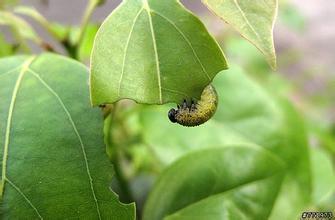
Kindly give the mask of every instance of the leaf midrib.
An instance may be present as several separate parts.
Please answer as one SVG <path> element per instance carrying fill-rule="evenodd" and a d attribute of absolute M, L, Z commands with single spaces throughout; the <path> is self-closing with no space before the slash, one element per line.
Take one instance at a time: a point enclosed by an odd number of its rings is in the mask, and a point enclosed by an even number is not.
<path fill-rule="evenodd" d="M 8 154 L 10 139 L 10 134 L 14 109 L 17 96 L 23 78 L 29 67 L 37 57 L 33 56 L 25 61 L 22 65 L 16 68 L 11 70 L 6 73 L 7 74 L 11 73 L 20 68 L 21 68 L 20 72 L 14 87 L 8 112 L 7 123 L 5 133 L 5 140 L 3 152 L 2 167 L 1 181 L 0 190 L 0 197 L 3 198 L 5 183 L 6 182 L 8 182 L 24 199 L 35 212 L 40 219 L 43 219 L 37 209 L 19 188 L 12 182 L 8 179 L 6 175 L 7 173 L 7 168 Z"/>
<path fill-rule="evenodd" d="M 158 83 L 159 91 L 159 100 L 161 105 L 163 102 L 162 97 L 162 93 L 161 76 L 160 67 L 158 54 L 157 45 L 155 34 L 153 26 L 152 18 L 151 14 L 151 10 L 149 5 L 147 1 L 148 0 L 145 0 L 144 3 L 144 8 L 147 12 L 149 19 L 150 28 L 153 44 L 155 54 L 155 58 L 157 74 Z"/>
<path fill-rule="evenodd" d="M 156 11 L 152 11 L 156 14 L 165 20 L 173 26 L 177 31 L 184 39 L 191 49 L 193 54 L 195 57 L 197 61 L 201 67 L 202 70 L 209 82 L 211 81 L 211 79 L 205 68 L 196 52 L 190 41 L 186 36 L 174 22 L 165 16 L 160 13 Z"/>
<path fill-rule="evenodd" d="M 136 23 L 138 19 L 138 18 L 144 9 L 143 6 L 136 15 L 132 23 L 132 24 L 127 40 L 124 52 L 122 67 L 121 74 L 119 82 L 118 91 L 118 96 L 120 99 L 121 87 L 121 86 L 123 78 L 125 67 L 126 59 L 129 45 L 132 34 Z"/>
<path fill-rule="evenodd" d="M 8 155 L 8 151 L 10 139 L 10 134 L 12 121 L 13 113 L 15 105 L 16 98 L 24 75 L 31 64 L 35 59 L 37 57 L 31 57 L 24 62 L 21 69 L 17 80 L 14 87 L 8 112 L 6 128 L 5 133 L 5 140 L 3 152 L 2 167 L 1 181 L 0 190 L 0 196 L 3 197 L 4 190 L 6 178 L 7 165 Z"/>
<path fill-rule="evenodd" d="M 257 39 L 261 42 L 262 42 L 262 40 L 257 32 L 253 27 L 250 22 L 243 10 L 241 8 L 237 0 L 233 0 L 234 3 L 240 13 L 248 26 L 252 31 L 255 35 Z"/>
<path fill-rule="evenodd" d="M 39 80 L 49 91 L 56 99 L 59 103 L 63 109 L 68 118 L 75 133 L 80 143 L 82 152 L 84 158 L 86 170 L 89 179 L 90 187 L 96 208 L 99 219 L 101 220 L 101 216 L 100 209 L 96 195 L 94 188 L 93 179 L 91 175 L 91 172 L 89 167 L 88 160 L 84 144 L 77 128 L 76 124 L 75 124 L 69 111 L 60 97 L 39 75 L 40 74 L 36 73 L 33 69 L 28 68 L 28 72 L 29 72 Z"/>
<path fill-rule="evenodd" d="M 152 39 L 153 46 L 154 48 L 156 68 L 158 83 L 159 95 L 159 99 L 160 103 L 163 103 L 162 96 L 162 90 L 171 90 L 162 87 L 161 82 L 161 75 L 159 59 L 157 45 L 152 19 L 151 12 L 156 14 L 168 22 L 183 38 L 192 51 L 193 55 L 194 55 L 196 60 L 199 64 L 206 78 L 210 83 L 211 79 L 209 75 L 201 61 L 191 42 L 175 23 L 165 16 L 160 13 L 156 11 L 151 9 L 147 0 L 143 0 L 143 5 L 138 11 L 135 16 L 131 24 L 131 27 L 127 39 L 125 46 L 124 51 L 122 62 L 121 75 L 118 83 L 118 87 L 117 94 L 119 99 L 121 95 L 121 89 L 122 83 L 124 76 L 126 63 L 127 53 L 133 32 L 137 21 L 144 9 L 147 12 Z M 177 90 L 173 92 L 178 92 Z"/>

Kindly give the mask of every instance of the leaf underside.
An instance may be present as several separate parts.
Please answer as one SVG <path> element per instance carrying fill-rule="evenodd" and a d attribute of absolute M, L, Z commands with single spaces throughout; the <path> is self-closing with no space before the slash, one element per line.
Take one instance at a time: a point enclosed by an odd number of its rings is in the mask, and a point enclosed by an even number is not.
<path fill-rule="evenodd" d="M 90 79 L 91 101 L 93 105 L 116 102 L 121 99 L 132 99 L 139 103 L 156 104 L 171 102 L 179 102 L 185 98 L 199 98 L 204 87 L 210 83 L 216 74 L 227 67 L 225 58 L 217 43 L 209 34 L 200 20 L 188 11 L 176 0 L 169 1 L 149 0 L 129 0 L 123 2 L 104 22 L 98 32 L 96 37 L 91 59 L 91 72 Z"/>
<path fill-rule="evenodd" d="M 278 6 L 278 0 L 252 1 L 254 0 L 227 0 L 223 1 L 219 0 L 203 0 L 203 2 L 207 7 L 237 30 L 240 34 L 257 47 L 264 55 L 270 66 L 274 69 L 276 68 L 276 57 L 273 39 L 273 28 Z"/>

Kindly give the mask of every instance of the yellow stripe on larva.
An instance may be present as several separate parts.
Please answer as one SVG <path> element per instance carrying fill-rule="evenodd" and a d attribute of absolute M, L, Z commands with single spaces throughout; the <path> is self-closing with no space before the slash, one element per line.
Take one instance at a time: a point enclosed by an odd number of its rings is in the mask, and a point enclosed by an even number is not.
<path fill-rule="evenodd" d="M 192 107 L 190 106 L 186 106 L 182 105 L 179 109 L 171 109 L 169 112 L 169 116 L 170 120 L 184 126 L 197 126 L 204 123 L 210 119 L 215 113 L 217 108 L 218 102 L 218 97 L 217 93 L 215 89 L 212 85 L 208 85 L 203 91 L 201 95 L 201 99 Z"/>

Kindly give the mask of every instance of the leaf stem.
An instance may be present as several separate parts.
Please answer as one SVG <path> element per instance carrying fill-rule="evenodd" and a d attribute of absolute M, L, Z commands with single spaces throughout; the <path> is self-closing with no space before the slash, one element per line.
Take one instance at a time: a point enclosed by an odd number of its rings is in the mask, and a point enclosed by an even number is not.
<path fill-rule="evenodd" d="M 77 47 L 79 47 L 81 44 L 83 40 L 86 29 L 89 21 L 92 16 L 93 13 L 96 7 L 100 4 L 100 0 L 89 0 L 88 4 L 86 8 L 81 22 L 79 35 L 76 42 Z"/>
<path fill-rule="evenodd" d="M 24 15 L 30 17 L 35 20 L 38 24 L 52 36 L 55 40 L 59 41 L 63 40 L 62 39 L 52 27 L 52 24 L 38 11 L 34 9 L 36 8 L 32 8 L 25 6 L 19 6 L 14 8 L 14 12 L 18 14 Z"/>
<path fill-rule="evenodd" d="M 111 117 L 109 124 L 109 127 L 106 133 L 107 134 L 106 141 L 108 144 L 109 142 L 109 147 L 113 147 L 114 152 L 109 152 L 110 155 L 113 163 L 116 177 L 118 179 L 120 188 L 126 200 L 125 202 L 134 202 L 134 197 L 130 188 L 130 186 L 122 168 L 122 146 L 114 141 L 112 140 L 116 137 L 113 137 L 113 131 L 115 127 L 116 124 L 118 124 L 122 123 L 117 116 L 117 111 L 118 103 L 115 103 L 113 106 L 110 117 Z"/>

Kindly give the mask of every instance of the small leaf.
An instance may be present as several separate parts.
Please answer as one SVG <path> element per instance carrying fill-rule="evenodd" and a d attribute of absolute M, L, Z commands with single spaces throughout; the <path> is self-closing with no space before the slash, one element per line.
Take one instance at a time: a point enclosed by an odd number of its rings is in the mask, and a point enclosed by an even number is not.
<path fill-rule="evenodd" d="M 75 61 L 57 55 L 46 54 L 35 57 L 18 56 L 0 59 L 0 157 L 2 170 L 0 190 L 1 196 L 1 218 L 8 219 L 68 219 L 72 218 L 103 219 L 134 219 L 134 206 L 121 204 L 114 193 L 109 189 L 113 172 L 112 167 L 107 158 L 103 141 L 103 122 L 101 114 L 98 109 L 91 109 L 89 103 L 89 96 L 87 84 L 88 74 L 86 67 Z"/>
<path fill-rule="evenodd" d="M 88 60 L 89 60 L 92 49 L 93 48 L 94 38 L 98 30 L 98 26 L 93 24 L 89 24 L 86 29 L 84 34 L 82 44 L 81 44 L 78 52 L 79 54 L 79 59 L 83 61 Z"/>
<path fill-rule="evenodd" d="M 203 0 L 204 4 L 216 14 L 228 23 L 240 33 L 244 37 L 256 46 L 265 56 L 270 65 L 274 70 L 276 67 L 276 58 L 274 45 L 273 40 L 273 30 L 274 22 L 276 17 L 278 5 L 278 0 L 253 1 L 247 0 Z"/>
<path fill-rule="evenodd" d="M 265 150 L 256 146 L 237 145 L 229 147 L 197 151 L 187 155 L 176 162 L 162 173 L 150 195 L 146 204 L 144 212 L 144 220 L 159 220 L 169 215 L 168 219 L 242 219 L 237 217 L 242 216 L 246 219 L 266 219 L 270 213 L 280 187 L 283 176 L 283 164 L 277 157 Z"/>
<path fill-rule="evenodd" d="M 79 48 L 77 52 L 77 58 L 78 56 L 80 61 L 85 61 L 89 60 L 90 56 L 93 46 L 95 36 L 98 30 L 98 25 L 94 24 L 88 24 L 85 30 L 82 41 L 81 45 L 79 45 Z M 78 27 L 71 27 L 69 30 L 68 34 L 68 38 L 71 45 L 75 45 L 77 39 L 78 39 L 80 32 L 80 28 Z"/>
<path fill-rule="evenodd" d="M 179 102 L 185 98 L 199 98 L 204 87 L 209 84 L 218 72 L 227 68 L 224 56 L 217 43 L 209 34 L 200 20 L 188 11 L 176 0 L 167 1 L 151 0 L 129 0 L 123 2 L 105 21 L 97 33 L 91 59 L 91 69 L 90 84 L 92 104 L 112 103 L 125 98 L 132 99 L 139 103 L 156 104 L 171 102 Z"/>

